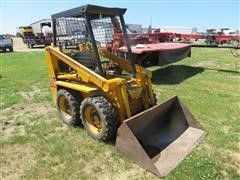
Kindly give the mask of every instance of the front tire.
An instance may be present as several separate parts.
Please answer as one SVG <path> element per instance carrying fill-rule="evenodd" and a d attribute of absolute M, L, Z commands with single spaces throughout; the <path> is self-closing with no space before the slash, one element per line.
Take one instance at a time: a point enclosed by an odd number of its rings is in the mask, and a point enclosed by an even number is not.
<path fill-rule="evenodd" d="M 77 97 L 77 95 L 70 91 L 64 89 L 60 89 L 57 93 L 57 99 L 56 106 L 57 104 L 57 109 L 64 123 L 68 124 L 69 125 L 79 125 L 81 124 L 80 117 L 80 113 L 79 115 L 80 109 L 80 98 Z"/>
<path fill-rule="evenodd" d="M 116 134 L 119 123 L 118 122 L 116 112 L 114 108 L 110 102 L 105 98 L 102 96 L 96 96 L 98 97 L 93 97 L 87 98 L 83 100 L 80 107 L 80 111 L 82 122 L 83 125 L 89 135 L 95 139 L 104 141 L 113 138 Z"/>
<path fill-rule="evenodd" d="M 9 51 L 12 52 L 13 52 L 13 47 L 9 47 Z"/>

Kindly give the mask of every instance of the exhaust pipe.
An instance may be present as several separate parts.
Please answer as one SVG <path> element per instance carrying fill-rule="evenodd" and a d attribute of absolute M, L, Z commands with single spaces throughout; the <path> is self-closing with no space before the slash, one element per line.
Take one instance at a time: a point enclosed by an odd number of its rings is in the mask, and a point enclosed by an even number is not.
<path fill-rule="evenodd" d="M 193 149 L 202 140 L 206 133 L 195 118 L 179 99 L 175 96 L 164 102 L 134 116 L 124 121 L 119 128 L 117 133 L 116 146 L 118 151 L 142 167 L 161 177 L 165 176 L 179 164 Z"/>

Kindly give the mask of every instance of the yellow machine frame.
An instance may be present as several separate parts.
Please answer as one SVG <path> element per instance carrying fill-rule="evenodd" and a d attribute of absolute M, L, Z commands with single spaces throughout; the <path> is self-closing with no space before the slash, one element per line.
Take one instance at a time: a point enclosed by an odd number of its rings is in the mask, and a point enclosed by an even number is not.
<path fill-rule="evenodd" d="M 50 83 L 53 100 L 54 105 L 56 105 L 56 93 L 59 88 L 66 88 L 78 91 L 81 95 L 84 98 L 98 95 L 102 95 L 109 100 L 117 110 L 120 123 L 129 118 L 133 115 L 145 110 L 152 106 L 156 105 L 156 101 L 153 92 L 151 84 L 151 72 L 136 64 L 136 73 L 135 78 L 125 78 L 119 74 L 119 77 L 114 77 L 110 75 L 106 75 L 106 77 L 103 77 L 95 72 L 86 67 L 70 57 L 60 51 L 59 48 L 47 47 L 46 50 L 46 58 L 47 60 Z M 125 59 L 119 57 L 102 49 L 99 49 L 99 54 L 106 57 L 112 61 L 118 63 L 120 67 L 127 72 L 131 73 L 132 69 L 131 64 Z M 67 73 L 61 72 L 58 63 L 60 61 L 62 61 L 74 70 L 72 73 Z M 141 104 L 143 105 L 141 108 Z"/>

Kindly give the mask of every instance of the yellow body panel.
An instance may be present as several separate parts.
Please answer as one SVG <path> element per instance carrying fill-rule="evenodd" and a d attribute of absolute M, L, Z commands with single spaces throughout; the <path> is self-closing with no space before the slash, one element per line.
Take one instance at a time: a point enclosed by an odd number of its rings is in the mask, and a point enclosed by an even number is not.
<path fill-rule="evenodd" d="M 94 71 L 90 69 L 73 59 L 69 56 L 63 53 L 57 48 L 51 47 L 50 46 L 46 48 L 46 56 L 51 87 L 52 94 L 54 103 L 56 106 L 56 94 L 57 90 L 61 88 L 65 88 L 72 89 L 79 92 L 83 98 L 89 97 L 95 95 L 101 95 L 108 99 L 113 105 L 116 109 L 118 113 L 118 117 L 121 122 L 137 113 L 147 109 L 155 105 L 156 104 L 153 93 L 151 85 L 151 72 L 136 64 L 136 73 L 135 77 L 127 77 L 121 76 L 107 75 L 104 77 L 98 74 Z M 105 57 L 112 61 L 117 63 L 121 68 L 127 72 L 131 73 L 132 69 L 131 64 L 125 59 L 121 58 L 99 48 L 100 55 Z M 62 62 L 72 68 L 72 72 L 67 73 L 62 71 L 58 64 Z"/>
<path fill-rule="evenodd" d="M 86 93 L 91 93 L 98 90 L 98 88 L 91 85 L 85 84 L 87 83 L 82 84 L 78 83 L 79 84 L 75 83 L 69 82 L 60 81 L 56 81 L 55 84 L 59 86 L 64 87 L 75 90 L 80 91 Z"/>

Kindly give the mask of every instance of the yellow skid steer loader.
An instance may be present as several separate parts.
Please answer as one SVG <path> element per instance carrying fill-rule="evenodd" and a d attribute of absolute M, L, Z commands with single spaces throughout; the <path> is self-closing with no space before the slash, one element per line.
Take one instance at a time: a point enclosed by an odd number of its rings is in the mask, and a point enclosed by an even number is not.
<path fill-rule="evenodd" d="M 204 136 L 205 132 L 195 118 L 177 97 L 172 98 L 159 105 L 156 104 L 156 100 L 151 83 L 151 72 L 138 65 L 135 64 L 131 51 L 131 47 L 128 37 L 123 16 L 127 9 L 115 8 L 109 8 L 91 5 L 87 5 L 72 9 L 52 15 L 53 29 L 53 37 L 54 47 L 50 46 L 46 47 L 46 56 L 53 102 L 65 123 L 77 125 L 82 124 L 89 135 L 95 139 L 104 141 L 111 138 L 116 138 L 116 146 L 118 151 L 148 170 L 159 176 L 165 176 L 199 143 Z M 117 47 L 124 46 L 129 50 L 126 54 L 119 53 Z M 118 41 L 119 36 L 124 37 L 124 43 L 118 45 Z"/>

